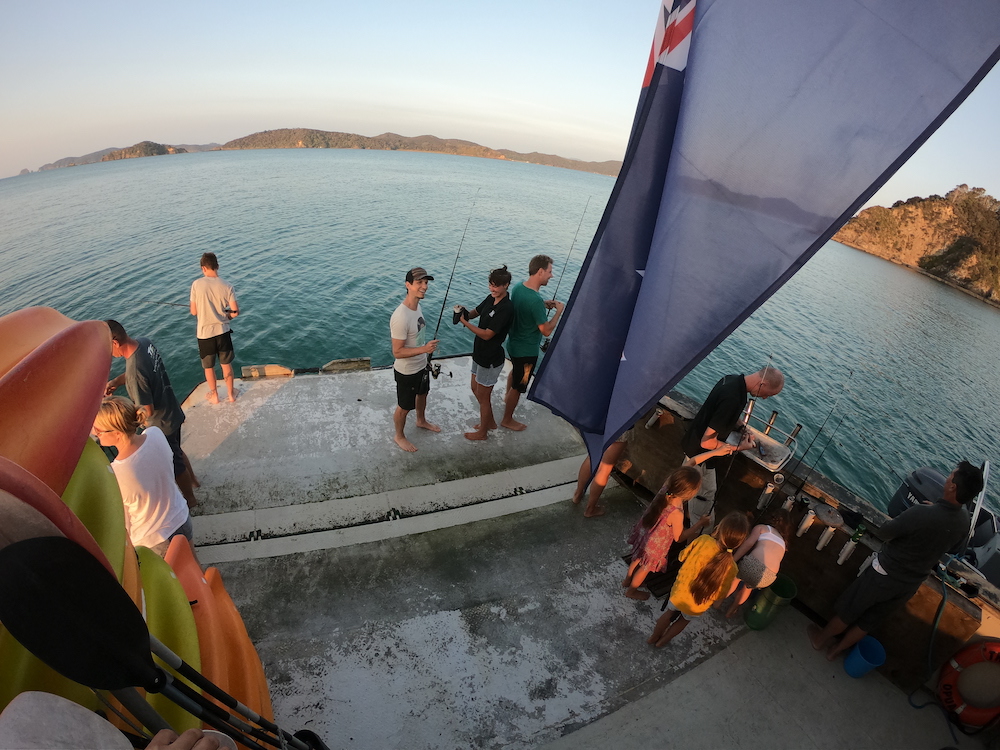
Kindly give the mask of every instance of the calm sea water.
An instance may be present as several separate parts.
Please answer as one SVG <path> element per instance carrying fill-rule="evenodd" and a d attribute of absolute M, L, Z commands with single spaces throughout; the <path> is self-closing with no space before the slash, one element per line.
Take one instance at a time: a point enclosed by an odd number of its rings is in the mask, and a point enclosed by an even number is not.
<path fill-rule="evenodd" d="M 457 251 L 462 249 L 447 303 L 477 304 L 485 295 L 488 269 L 506 263 L 519 281 L 531 256 L 543 252 L 556 258 L 557 274 L 567 267 L 558 298 L 566 300 L 613 185 L 612 178 L 539 166 L 432 154 L 369 151 L 282 150 L 208 153 L 119 161 L 0 180 L 0 315 L 30 305 L 49 305 L 76 319 L 117 317 L 132 334 L 152 337 L 164 357 L 178 393 L 183 396 L 201 380 L 193 318 L 186 312 L 187 294 L 203 251 L 218 253 L 223 277 L 235 285 L 243 313 L 233 326 L 238 365 L 272 363 L 311 368 L 336 358 L 370 356 L 376 366 L 391 363 L 387 317 L 404 294 L 403 275 L 413 265 L 425 265 L 436 278 L 422 307 L 435 326 Z M 780 424 L 803 423 L 800 446 L 813 445 L 805 461 L 884 508 L 902 475 L 921 464 L 946 469 L 958 459 L 1000 461 L 1000 386 L 995 357 L 1000 348 L 1000 312 L 961 293 L 869 255 L 831 242 L 795 277 L 681 383 L 680 390 L 702 399 L 722 373 L 751 371 L 771 359 L 788 376 L 785 391 L 763 405 L 781 411 Z M 468 353 L 472 336 L 450 324 L 450 313 L 440 327 L 441 353 Z M 568 264 L 564 263 L 579 225 L 579 236 Z"/>

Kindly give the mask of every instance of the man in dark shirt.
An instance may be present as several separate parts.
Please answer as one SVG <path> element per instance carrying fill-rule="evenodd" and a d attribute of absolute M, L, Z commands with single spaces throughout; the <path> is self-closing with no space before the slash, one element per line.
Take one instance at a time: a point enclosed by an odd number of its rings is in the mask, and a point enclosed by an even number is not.
<path fill-rule="evenodd" d="M 131 338 L 120 323 L 114 320 L 106 320 L 112 334 L 112 356 L 126 359 L 124 373 L 107 383 L 106 394 L 111 395 L 120 385 L 125 385 L 128 395 L 144 418 L 142 424 L 144 428 L 155 426 L 161 429 L 173 453 L 175 479 L 190 508 L 198 504 L 193 490 L 195 479 L 188 460 L 181 448 L 181 425 L 185 420 L 185 416 L 174 393 L 160 354 L 148 338 Z"/>
<path fill-rule="evenodd" d="M 514 316 L 514 307 L 507 292 L 512 278 L 510 272 L 504 267 L 492 270 L 489 277 L 489 295 L 473 311 L 463 311 L 460 320 L 476 337 L 473 344 L 471 387 L 479 405 L 480 419 L 473 432 L 463 433 L 468 440 L 486 440 L 489 431 L 498 428 L 491 402 L 492 391 L 504 366 L 505 356 L 502 345 L 511 327 Z M 482 325 L 477 326 L 469 321 L 477 317 Z"/>
<path fill-rule="evenodd" d="M 822 630 L 814 625 L 809 626 L 809 638 L 817 651 L 828 647 L 827 658 L 831 660 L 858 642 L 888 615 L 911 598 L 943 554 L 959 552 L 969 537 L 970 517 L 965 506 L 974 500 L 983 487 L 983 471 L 966 461 L 961 461 L 945 482 L 942 498 L 935 503 L 915 505 L 880 527 L 877 535 L 886 542 L 871 563 L 839 597 L 835 607 L 836 614 Z"/>
<path fill-rule="evenodd" d="M 739 421 L 749 395 L 762 399 L 778 394 L 784 386 L 784 376 L 779 370 L 769 365 L 750 375 L 727 375 L 716 384 L 694 418 L 682 439 L 681 445 L 688 459 L 692 459 L 702 453 L 722 447 L 729 435 L 740 426 Z M 705 533 L 709 533 L 714 525 L 714 506 L 717 487 L 715 465 L 715 458 L 697 465 L 702 474 L 702 485 L 698 495 L 688 502 L 688 516 L 693 526 L 707 514 L 709 519 Z M 744 437 L 736 450 L 743 450 L 754 444 L 749 437 Z"/>

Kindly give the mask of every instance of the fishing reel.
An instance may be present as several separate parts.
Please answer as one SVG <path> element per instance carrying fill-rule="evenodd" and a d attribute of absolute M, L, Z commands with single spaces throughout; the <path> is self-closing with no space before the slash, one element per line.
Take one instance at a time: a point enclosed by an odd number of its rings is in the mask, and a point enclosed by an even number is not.
<path fill-rule="evenodd" d="M 540 349 L 542 353 L 545 353 L 549 347 L 551 339 L 547 337 L 543 341 L 540 345 Z"/>
<path fill-rule="evenodd" d="M 427 370 L 432 377 L 436 380 L 441 376 L 442 372 L 442 367 L 440 363 L 428 363 Z M 452 377 L 452 371 L 447 371 L 446 373 L 448 377 Z"/>

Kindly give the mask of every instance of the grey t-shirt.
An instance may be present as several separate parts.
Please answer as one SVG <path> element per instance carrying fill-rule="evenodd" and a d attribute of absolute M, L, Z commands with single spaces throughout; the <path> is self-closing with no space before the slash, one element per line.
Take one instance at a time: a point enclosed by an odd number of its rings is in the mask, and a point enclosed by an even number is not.
<path fill-rule="evenodd" d="M 175 395 L 161 357 L 156 348 L 148 338 L 137 338 L 138 347 L 131 357 L 127 357 L 125 366 L 126 388 L 131 400 L 138 406 L 152 406 L 152 414 L 146 423 L 147 427 L 154 426 L 159 427 L 165 435 L 172 435 L 185 420 L 185 416 Z"/>
<path fill-rule="evenodd" d="M 878 556 L 879 562 L 889 576 L 901 582 L 920 583 L 929 575 L 942 555 L 947 552 L 958 552 L 968 535 L 971 521 L 967 509 L 963 506 L 953 506 L 942 499 L 931 505 L 915 505 L 880 527 L 877 535 L 886 542 Z"/>

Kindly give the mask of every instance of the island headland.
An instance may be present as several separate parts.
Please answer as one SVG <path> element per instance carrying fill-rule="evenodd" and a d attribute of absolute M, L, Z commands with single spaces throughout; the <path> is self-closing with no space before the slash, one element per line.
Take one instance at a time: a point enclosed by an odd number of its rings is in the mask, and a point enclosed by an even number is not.
<path fill-rule="evenodd" d="M 915 197 L 897 202 L 890 208 L 875 206 L 863 210 L 845 224 L 833 237 L 835 241 L 916 270 L 999 307 L 998 287 L 1000 283 L 1000 201 L 987 194 L 983 188 L 971 188 L 962 183 L 944 196 Z"/>
<path fill-rule="evenodd" d="M 372 137 L 355 134 L 302 128 L 263 131 L 245 136 L 220 145 L 216 143 L 197 145 L 188 144 L 168 145 L 145 141 L 126 148 L 113 147 L 78 157 L 67 157 L 39 167 L 39 171 L 127 158 L 217 150 L 304 148 L 396 150 L 431 152 L 539 164 L 617 177 L 622 161 L 591 162 L 535 152 L 522 153 L 506 149 L 493 149 L 473 142 L 456 139 L 443 139 L 430 135 L 408 137 L 389 132 Z M 20 174 L 28 174 L 31 170 L 22 170 Z"/>

